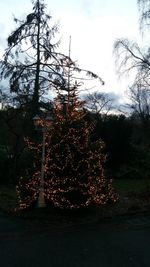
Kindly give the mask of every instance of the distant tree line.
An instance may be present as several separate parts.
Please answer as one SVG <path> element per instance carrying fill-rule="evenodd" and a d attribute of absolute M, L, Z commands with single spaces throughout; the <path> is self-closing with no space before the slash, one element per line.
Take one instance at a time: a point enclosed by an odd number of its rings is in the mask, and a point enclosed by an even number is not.
<path fill-rule="evenodd" d="M 134 114 L 127 117 L 124 115 L 116 115 L 112 114 L 108 115 L 96 114 L 88 110 L 88 116 L 90 121 L 93 121 L 96 127 L 93 133 L 94 140 L 98 140 L 100 138 L 104 141 L 105 145 L 104 151 L 107 155 L 106 165 L 105 167 L 106 171 L 112 178 L 119 179 L 150 179 L 150 173 L 150 120 L 147 124 L 147 128 L 143 127 L 141 120 Z M 12 107 L 4 110 L 0 110 L 0 170 L 1 168 L 0 177 L 0 183 L 17 183 L 20 176 L 24 174 L 29 166 L 32 168 L 32 154 L 26 147 L 24 139 L 25 136 L 29 136 L 31 130 L 28 126 L 30 122 L 28 121 L 23 112 L 21 113 L 19 109 L 13 108 Z M 42 132 L 35 132 L 35 136 L 39 138 L 39 141 L 42 141 Z"/>

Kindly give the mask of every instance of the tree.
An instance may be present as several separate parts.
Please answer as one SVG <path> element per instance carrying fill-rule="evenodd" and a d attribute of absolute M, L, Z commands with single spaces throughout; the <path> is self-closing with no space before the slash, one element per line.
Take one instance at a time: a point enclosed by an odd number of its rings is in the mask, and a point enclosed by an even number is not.
<path fill-rule="evenodd" d="M 148 124 L 150 117 L 150 89 L 147 85 L 136 83 L 138 84 L 133 84 L 130 88 L 129 86 L 128 95 L 131 102 L 131 104 L 129 104 L 129 106 L 132 110 L 135 116 L 140 119 L 140 120 L 144 127 L 145 126 Z"/>
<path fill-rule="evenodd" d="M 103 165 L 105 161 L 105 156 L 102 152 L 103 147 L 103 143 L 101 140 L 97 141 L 92 140 L 92 126 L 83 117 L 83 110 L 79 111 L 78 106 L 71 108 L 68 104 L 68 109 L 67 118 L 60 113 L 57 109 L 55 114 L 56 118 L 53 128 L 50 133 L 50 139 L 47 153 L 45 170 L 47 170 L 45 178 L 46 184 L 45 186 L 46 190 L 46 199 L 54 204 L 54 206 L 61 208 L 68 208 L 70 209 L 84 207 L 91 205 L 101 205 L 105 204 L 109 201 L 115 201 L 115 195 L 112 190 L 112 183 L 106 179 L 104 175 Z"/>
<path fill-rule="evenodd" d="M 18 25 L 17 29 L 12 32 L 9 36 L 7 40 L 8 44 L 3 60 L 1 60 L 1 78 L 10 78 L 10 91 L 18 96 L 22 99 L 22 103 L 30 106 L 30 110 L 32 107 L 32 115 L 36 114 L 39 110 L 39 101 L 41 97 L 51 90 L 53 86 L 53 82 L 57 77 L 61 78 L 61 60 L 65 58 L 64 55 L 56 51 L 59 44 L 60 43 L 55 40 L 55 36 L 58 31 L 58 25 L 51 25 L 51 21 L 52 17 L 44 12 L 46 7 L 43 0 L 37 0 L 33 2 L 33 9 L 32 13 L 28 14 L 25 20 L 22 21 L 15 18 L 15 21 Z"/>
<path fill-rule="evenodd" d="M 130 101 L 129 106 L 132 111 L 132 116 L 131 116 L 133 128 L 134 129 L 131 139 L 131 147 L 132 149 L 130 167 L 134 173 L 134 176 L 141 178 L 142 177 L 149 178 L 149 158 L 150 151 L 149 147 L 150 143 L 149 141 L 150 127 L 150 89 L 150 49 L 149 47 L 145 49 L 140 47 L 137 43 L 130 41 L 126 39 L 120 39 L 115 42 L 114 48 L 117 56 L 119 60 L 118 64 L 120 72 L 128 72 L 131 76 L 132 72 L 135 76 L 135 79 L 128 91 Z M 149 30 L 150 8 L 150 0 L 137 0 L 140 12 L 140 28 L 144 34 L 146 29 Z"/>
<path fill-rule="evenodd" d="M 113 103 L 114 99 L 107 93 L 97 92 L 98 91 L 91 93 L 90 93 L 86 95 L 85 99 L 86 103 L 86 107 L 91 111 L 98 115 L 103 114 L 107 115 L 110 111 L 111 110 L 114 108 Z"/>
<path fill-rule="evenodd" d="M 6 183 L 10 182 L 14 184 L 18 183 L 18 179 L 23 172 L 27 165 L 26 163 L 30 164 L 29 156 L 30 150 L 29 153 L 27 152 L 24 140 L 24 135 L 28 133 L 28 125 L 23 113 L 18 109 L 10 106 L 2 110 L 0 110 L 0 123 L 1 127 L 0 132 L 0 148 L 3 155 L 0 160 L 1 168 L 0 183 L 2 179 L 4 183 Z M 24 159 L 27 155 L 28 153 L 28 158 Z M 3 165 L 2 162 L 6 162 Z"/>
<path fill-rule="evenodd" d="M 57 84 L 57 96 L 55 100 L 55 106 L 53 113 L 54 121 L 50 128 L 47 127 L 46 141 L 45 175 L 45 198 L 48 203 L 52 203 L 56 207 L 63 209 L 75 209 L 92 205 L 104 205 L 110 201 L 115 202 L 117 197 L 112 188 L 112 181 L 105 178 L 103 165 L 105 161 L 105 156 L 103 153 L 103 149 L 104 145 L 101 139 L 95 141 L 92 134 L 94 128 L 94 124 L 90 122 L 88 118 L 82 102 L 78 96 L 78 89 L 79 85 L 77 81 L 73 82 L 73 77 L 72 73 L 74 69 L 72 62 L 68 60 L 64 62 L 64 81 L 62 85 L 58 79 Z M 35 166 L 37 166 L 36 171 L 33 175 L 33 177 L 26 182 L 24 188 L 22 180 L 17 188 L 18 194 L 20 198 L 20 202 L 21 208 L 27 207 L 36 201 L 38 192 L 39 178 L 39 156 L 40 146 L 30 145 L 37 151 L 36 156 L 36 161 Z M 21 193 L 24 192 L 23 188 L 28 189 L 32 195 L 24 197 Z M 43 124 L 44 120 L 41 120 L 41 124 Z"/>
<path fill-rule="evenodd" d="M 150 50 L 145 51 L 140 48 L 137 43 L 130 41 L 127 39 L 120 39 L 115 42 L 114 47 L 114 51 L 116 58 L 117 70 L 120 75 L 124 74 L 126 73 L 131 75 L 132 73 L 135 77 L 135 83 L 142 83 L 142 81 L 149 84 L 150 60 L 149 62 L 150 52 Z"/>
<path fill-rule="evenodd" d="M 150 77 L 150 48 L 145 49 L 141 48 L 138 44 L 123 38 L 116 41 L 114 45 L 114 51 L 116 55 L 116 61 L 118 69 L 119 74 L 127 73 L 135 77 L 133 84 L 129 88 L 128 93 L 130 101 L 129 106 L 135 115 L 140 119 L 142 124 L 144 128 L 148 126 L 149 118 L 150 104 L 149 99 Z M 149 26 L 150 10 L 150 0 L 137 0 L 141 14 L 140 19 L 141 30 L 145 30 L 145 25 L 148 29 Z"/>
<path fill-rule="evenodd" d="M 1 60 L 1 79 L 9 79 L 10 89 L 10 94 L 3 87 L 0 91 L 0 98 L 3 108 L 8 109 L 9 116 L 4 116 L 7 112 L 2 115 L 10 135 L 15 137 L 15 145 L 13 151 L 15 166 L 14 164 L 14 169 L 20 155 L 25 145 L 23 141 L 25 137 L 30 136 L 38 138 L 33 127 L 33 123 L 32 119 L 36 113 L 40 114 L 41 110 L 39 109 L 50 111 L 53 109 L 53 104 L 49 97 L 50 92 L 56 88 L 58 83 L 64 84 L 64 78 L 63 74 L 64 66 L 64 61 L 72 62 L 73 67 L 78 74 L 81 71 L 71 59 L 70 57 L 58 52 L 59 41 L 56 41 L 55 35 L 58 31 L 58 25 L 51 25 L 52 17 L 45 13 L 46 7 L 43 0 L 32 1 L 33 5 L 33 9 L 31 13 L 27 15 L 24 21 L 16 19 L 17 27 L 8 37 L 8 46 L 5 52 L 3 60 Z M 13 120 L 20 121 L 20 125 L 24 126 L 20 132 L 20 126 L 12 125 L 10 110 L 12 110 Z M 91 72 L 83 70 L 85 73 L 91 77 L 98 78 L 98 76 Z M 15 171 L 14 176 L 18 173 Z"/>
<path fill-rule="evenodd" d="M 150 16 L 149 18 L 150 10 L 150 1 L 148 0 L 137 0 L 137 2 L 139 7 L 140 13 L 141 11 L 140 21 L 141 29 L 147 27 L 149 27 L 149 20 Z"/>
<path fill-rule="evenodd" d="M 143 81 L 144 85 L 145 85 L 149 86 L 150 64 L 150 48 L 145 49 L 140 47 L 137 43 L 124 38 L 122 38 L 115 41 L 114 46 L 114 52 L 116 55 L 116 61 L 118 69 L 119 74 L 126 73 L 130 73 L 131 76 L 132 70 L 135 77 L 135 84 L 142 84 Z M 145 25 L 148 29 L 149 28 L 150 8 L 150 1 L 148 0 L 140 0 L 136 1 L 138 2 L 139 9 L 141 13 L 140 17 L 140 21 L 141 29 L 145 31 Z"/>
<path fill-rule="evenodd" d="M 14 98 L 17 94 L 17 99 L 23 104 L 30 109 L 31 115 L 32 116 L 39 112 L 40 101 L 42 97 L 50 93 L 55 86 L 55 83 L 59 80 L 63 84 L 62 72 L 63 74 L 63 68 L 62 64 L 63 60 L 69 58 L 58 51 L 58 49 L 60 42 L 56 40 L 56 33 L 58 33 L 58 25 L 51 25 L 52 17 L 45 13 L 46 5 L 44 4 L 44 0 L 33 0 L 33 9 L 32 13 L 28 14 L 24 21 L 14 18 L 18 26 L 9 36 L 7 40 L 8 42 L 8 46 L 5 52 L 3 60 L 1 60 L 1 79 L 5 78 L 10 78 L 10 91 L 14 94 Z M 86 71 L 87 74 L 93 77 L 98 77 L 93 72 Z M 76 65 L 76 71 L 79 72 L 80 70 Z"/>

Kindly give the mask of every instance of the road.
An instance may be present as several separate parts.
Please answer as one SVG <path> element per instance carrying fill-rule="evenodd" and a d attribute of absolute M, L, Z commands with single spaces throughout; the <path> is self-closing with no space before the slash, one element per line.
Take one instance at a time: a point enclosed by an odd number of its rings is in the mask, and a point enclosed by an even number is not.
<path fill-rule="evenodd" d="M 131 267 L 150 267 L 150 215 L 141 215 L 96 222 L 68 225 L 52 225 L 49 223 L 37 225 L 36 223 L 20 219 L 11 218 L 0 214 L 0 267 Z"/>

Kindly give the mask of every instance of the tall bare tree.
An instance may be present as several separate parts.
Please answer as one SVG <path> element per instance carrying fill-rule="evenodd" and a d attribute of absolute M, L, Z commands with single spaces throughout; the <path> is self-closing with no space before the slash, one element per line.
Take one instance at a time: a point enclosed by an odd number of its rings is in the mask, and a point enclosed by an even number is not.
<path fill-rule="evenodd" d="M 95 91 L 97 92 L 90 93 L 86 95 L 85 99 L 86 103 L 86 107 L 90 110 L 98 115 L 103 114 L 107 115 L 114 107 L 114 101 L 113 97 L 112 97 L 107 93 L 99 92 Z"/>
<path fill-rule="evenodd" d="M 147 83 L 146 85 L 138 83 L 136 83 L 131 86 L 128 91 L 129 98 L 131 102 L 131 104 L 129 104 L 129 106 L 133 111 L 133 112 L 141 121 L 143 125 L 147 125 L 150 119 L 150 87 L 147 86 Z"/>
<path fill-rule="evenodd" d="M 145 49 L 141 47 L 135 42 L 123 38 L 117 40 L 114 44 L 114 52 L 116 57 L 117 69 L 119 75 L 127 73 L 130 75 L 134 75 L 135 79 L 132 86 L 129 89 L 129 96 L 132 103 L 130 106 L 135 113 L 138 114 L 142 121 L 149 117 L 149 112 L 150 106 L 149 99 L 150 77 L 150 48 Z M 140 29 L 144 32 L 146 28 L 149 29 L 150 23 L 150 0 L 136 0 L 139 7 L 140 15 Z"/>

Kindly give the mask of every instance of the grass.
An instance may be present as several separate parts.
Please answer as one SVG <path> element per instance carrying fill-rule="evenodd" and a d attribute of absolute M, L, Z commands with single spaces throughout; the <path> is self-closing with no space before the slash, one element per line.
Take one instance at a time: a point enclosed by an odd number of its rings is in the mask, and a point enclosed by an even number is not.
<path fill-rule="evenodd" d="M 116 191 L 119 195 L 119 199 L 118 203 L 111 208 L 106 211 L 105 209 L 106 217 L 108 212 L 113 215 L 128 214 L 132 214 L 137 212 L 141 212 L 150 210 L 150 180 L 146 179 L 140 180 L 135 179 L 131 180 L 126 179 L 124 180 L 118 180 L 114 181 L 114 187 Z"/>
<path fill-rule="evenodd" d="M 135 194 L 142 193 L 149 191 L 150 193 L 150 180 L 147 179 L 143 180 L 142 179 L 140 180 L 132 179 L 134 180 L 123 179 L 125 180 L 115 180 L 113 185 L 114 185 L 115 190 L 120 194 L 118 195 L 123 195 L 123 196 L 131 193 Z"/>
<path fill-rule="evenodd" d="M 1 186 L 0 187 L 0 210 L 4 211 L 8 211 L 12 210 L 16 207 L 17 203 L 17 199 L 15 187 Z"/>
<path fill-rule="evenodd" d="M 114 185 L 115 190 L 119 195 L 119 200 L 117 204 L 115 205 L 108 205 L 100 208 L 96 208 L 96 212 L 99 217 L 110 217 L 117 215 L 130 213 L 139 211 L 150 210 L 150 180 L 139 180 L 133 179 L 135 180 L 129 180 L 126 179 L 122 180 L 115 180 L 113 185 Z M 15 187 L 11 187 L 1 186 L 0 189 L 0 210 L 7 212 L 11 211 L 15 209 L 17 205 L 17 198 L 16 194 Z M 31 211 L 33 217 L 35 216 L 39 217 L 39 211 L 36 210 L 35 212 Z M 49 212 L 45 210 L 44 215 L 41 216 L 44 218 L 46 218 Z M 27 212 L 27 216 L 31 214 Z"/>

